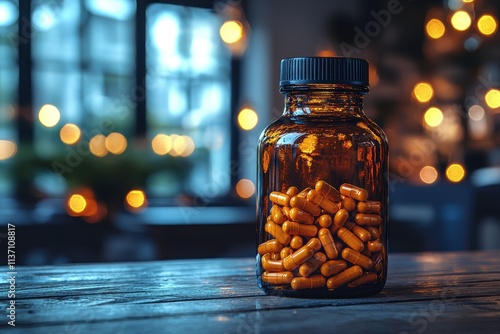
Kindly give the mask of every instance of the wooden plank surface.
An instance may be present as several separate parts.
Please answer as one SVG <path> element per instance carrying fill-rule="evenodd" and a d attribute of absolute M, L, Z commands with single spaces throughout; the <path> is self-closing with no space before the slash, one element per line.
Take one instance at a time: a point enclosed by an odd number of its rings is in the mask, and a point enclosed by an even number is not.
<path fill-rule="evenodd" d="M 399 254 L 390 256 L 388 281 L 382 293 L 372 297 L 351 299 L 313 299 L 264 296 L 256 285 L 254 259 L 219 259 L 163 261 L 136 263 L 92 264 L 18 268 L 16 279 L 16 328 L 11 328 L 5 319 L 0 325 L 0 332 L 41 333 L 121 333 L 168 332 L 176 333 L 189 331 L 223 333 L 249 333 L 317 331 L 351 333 L 443 333 L 452 331 L 458 333 L 500 333 L 500 251 L 483 252 Z M 2 294 L 0 299 L 4 305 L 8 301 L 6 294 Z"/>

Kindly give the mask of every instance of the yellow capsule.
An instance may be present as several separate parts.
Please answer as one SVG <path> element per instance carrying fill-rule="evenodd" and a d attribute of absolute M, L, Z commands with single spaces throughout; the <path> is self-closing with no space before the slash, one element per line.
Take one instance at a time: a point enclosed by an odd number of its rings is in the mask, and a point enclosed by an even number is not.
<path fill-rule="evenodd" d="M 276 285 L 285 284 L 290 284 L 294 277 L 292 272 L 283 271 L 285 272 L 264 272 L 262 275 L 262 280 L 267 283 Z"/>
<path fill-rule="evenodd" d="M 324 276 L 320 275 L 315 275 L 308 278 L 304 277 L 298 277 L 294 278 L 291 282 L 291 286 L 294 290 L 311 289 L 320 288 L 325 286 L 325 280 Z"/>
<path fill-rule="evenodd" d="M 308 260 L 314 255 L 314 251 L 309 246 L 305 245 L 290 255 L 283 259 L 283 264 L 286 270 L 291 271 L 292 271 Z"/>
<path fill-rule="evenodd" d="M 290 210 L 289 216 L 290 214 L 290 219 L 294 221 L 306 224 L 311 225 L 314 223 L 314 217 L 308 213 L 296 207 L 295 207 Z"/>
<path fill-rule="evenodd" d="M 312 238 L 305 244 L 309 247 L 315 252 L 319 251 L 321 247 L 321 243 L 319 239 L 317 238 Z"/>
<path fill-rule="evenodd" d="M 292 186 L 287 189 L 286 194 L 291 197 L 296 196 L 299 194 L 299 191 L 297 187 L 293 186 Z"/>
<path fill-rule="evenodd" d="M 308 187 L 304 189 L 297 195 L 299 197 L 306 198 L 306 197 L 308 193 L 311 189 L 312 188 Z"/>
<path fill-rule="evenodd" d="M 317 222 L 320 226 L 325 228 L 329 227 L 332 223 L 333 222 L 332 217 L 328 214 L 323 214 L 317 218 Z"/>
<path fill-rule="evenodd" d="M 293 253 L 293 249 L 290 247 L 284 247 L 280 252 L 280 258 L 283 259 L 292 254 Z"/>
<path fill-rule="evenodd" d="M 363 202 L 359 202 L 357 205 L 357 211 L 361 213 L 375 213 L 380 214 L 382 206 L 380 202 L 376 201 L 367 201 Z"/>
<path fill-rule="evenodd" d="M 380 239 L 377 239 L 373 241 L 367 243 L 367 249 L 371 252 L 378 252 L 382 250 L 383 246 L 383 245 Z"/>
<path fill-rule="evenodd" d="M 357 279 L 363 275 L 363 271 L 361 267 L 356 265 L 355 265 L 328 279 L 326 284 L 328 289 L 335 289 L 345 284 Z"/>
<path fill-rule="evenodd" d="M 356 200 L 361 201 L 366 201 L 368 194 L 366 190 L 362 188 L 353 185 L 351 184 L 345 183 L 340 186 L 340 193 L 343 195 L 348 196 Z"/>
<path fill-rule="evenodd" d="M 381 272 L 383 268 L 383 257 L 381 253 L 382 252 L 380 252 L 373 255 L 372 256 L 373 266 L 376 272 Z"/>
<path fill-rule="evenodd" d="M 279 242 L 284 245 L 288 245 L 291 239 L 291 236 L 283 231 L 282 226 L 278 225 L 271 221 L 268 221 L 265 226 L 265 231 L 272 235 Z"/>
<path fill-rule="evenodd" d="M 358 252 L 361 252 L 364 248 L 364 243 L 350 231 L 343 227 L 337 232 L 337 236 L 346 244 L 353 249 Z"/>
<path fill-rule="evenodd" d="M 269 196 L 269 200 L 274 203 L 277 204 L 284 206 L 288 206 L 290 201 L 290 196 L 281 192 L 273 191 Z"/>
<path fill-rule="evenodd" d="M 299 274 L 304 277 L 306 277 L 310 275 L 318 269 L 322 264 L 326 262 L 326 258 L 325 254 L 321 252 L 316 252 L 313 257 L 301 265 L 300 264 L 299 270 Z"/>
<path fill-rule="evenodd" d="M 317 205 L 326 211 L 332 214 L 335 214 L 339 209 L 336 203 L 331 201 L 327 198 L 322 195 L 315 190 L 310 190 L 308 194 L 307 195 L 307 200 Z"/>
<path fill-rule="evenodd" d="M 329 260 L 324 263 L 320 268 L 320 270 L 321 274 L 327 277 L 334 275 L 343 271 L 347 268 L 347 262 L 343 260 Z"/>
<path fill-rule="evenodd" d="M 282 224 L 286 221 L 286 218 L 282 211 L 278 205 L 273 205 L 270 211 L 272 221 L 273 221 L 277 224 L 281 225 Z"/>
<path fill-rule="evenodd" d="M 338 202 L 341 200 L 340 193 L 334 187 L 322 180 L 316 182 L 315 186 L 315 190 L 323 196 L 334 202 Z"/>
<path fill-rule="evenodd" d="M 273 239 L 260 244 L 258 247 L 258 253 L 262 255 L 268 253 L 280 252 L 283 248 L 283 245 L 280 243 L 275 239 Z"/>
<path fill-rule="evenodd" d="M 318 236 L 320 240 L 324 250 L 329 259 L 333 259 L 337 258 L 338 254 L 338 252 L 335 246 L 334 239 L 332 235 L 328 229 L 326 228 L 321 228 L 318 233 Z"/>
<path fill-rule="evenodd" d="M 288 219 L 290 219 L 290 215 L 289 213 L 291 209 L 291 207 L 289 206 L 284 206 L 283 208 L 282 206 L 282 211 L 287 218 Z"/>
<path fill-rule="evenodd" d="M 371 240 L 374 240 L 380 238 L 381 235 L 379 230 L 378 229 L 378 228 L 371 226 L 366 226 L 365 229 L 369 232 L 371 236 Z"/>
<path fill-rule="evenodd" d="M 302 224 L 295 222 L 289 221 L 285 221 L 287 222 L 283 223 L 282 228 L 284 232 L 293 235 L 300 235 L 309 237 L 313 237 L 316 235 L 318 230 L 316 226 L 312 225 L 308 225 Z"/>
<path fill-rule="evenodd" d="M 367 214 L 359 213 L 355 215 L 355 219 L 354 219 L 357 224 L 363 226 L 375 226 L 379 225 L 382 221 L 382 219 L 379 215 L 373 214 Z"/>
<path fill-rule="evenodd" d="M 343 197 L 341 202 L 341 208 L 343 208 L 350 212 L 354 211 L 356 208 L 356 201 L 350 197 L 349 197 L 342 195 Z"/>
<path fill-rule="evenodd" d="M 321 211 L 320 207 L 311 202 L 309 202 L 306 198 L 297 196 L 295 196 L 290 199 L 290 205 L 293 207 L 297 207 L 309 213 L 314 216 L 316 216 L 320 215 Z"/>
<path fill-rule="evenodd" d="M 370 240 L 371 238 L 371 234 L 365 229 L 359 226 L 352 222 L 347 221 L 344 225 L 344 227 L 351 231 L 354 235 L 358 237 L 361 241 L 366 242 Z"/>
<path fill-rule="evenodd" d="M 373 265 L 373 261 L 369 258 L 354 250 L 350 248 L 345 248 L 342 252 L 341 254 L 343 259 L 344 259 L 356 265 L 358 265 L 367 270 L 369 270 Z"/>
<path fill-rule="evenodd" d="M 373 282 L 377 280 L 377 274 L 372 272 L 368 273 L 366 273 L 359 278 L 355 280 L 348 284 L 348 287 L 354 287 L 362 285 Z"/>
<path fill-rule="evenodd" d="M 283 261 L 281 260 L 272 260 L 271 258 L 271 254 L 267 254 L 263 255 L 261 259 L 262 267 L 266 270 L 271 272 L 275 272 L 286 271 L 284 270 Z"/>
<path fill-rule="evenodd" d="M 292 238 L 290 242 L 290 247 L 293 249 L 298 249 L 302 247 L 303 245 L 303 238 L 297 235 L 293 237 Z"/>
<path fill-rule="evenodd" d="M 331 231 L 332 233 L 336 233 L 345 223 L 349 217 L 349 213 L 348 211 L 344 209 L 340 209 L 335 215 L 333 219 L 333 224 L 331 227 Z"/>

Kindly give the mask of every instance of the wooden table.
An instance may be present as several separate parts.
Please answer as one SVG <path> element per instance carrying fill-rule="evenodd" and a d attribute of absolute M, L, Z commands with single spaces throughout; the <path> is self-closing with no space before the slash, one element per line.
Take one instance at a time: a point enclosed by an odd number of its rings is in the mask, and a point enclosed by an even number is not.
<path fill-rule="evenodd" d="M 388 282 L 382 293 L 368 298 L 324 300 L 275 297 L 263 295 L 256 285 L 254 259 L 218 259 L 161 261 L 141 263 L 125 263 L 46 266 L 17 268 L 16 281 L 16 327 L 9 327 L 5 315 L 0 325 L 2 333 L 161 333 L 266 333 L 270 332 L 295 333 L 461 333 L 500 333 L 500 251 L 480 252 L 396 254 L 390 256 Z M 2 303 L 9 302 L 6 293 L 1 293 Z"/>

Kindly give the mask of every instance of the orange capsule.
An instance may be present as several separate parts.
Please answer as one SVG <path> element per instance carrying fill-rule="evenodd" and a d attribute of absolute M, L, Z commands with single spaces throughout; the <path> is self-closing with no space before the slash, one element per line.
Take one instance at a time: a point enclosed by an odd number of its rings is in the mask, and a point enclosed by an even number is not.
<path fill-rule="evenodd" d="M 357 211 L 361 213 L 375 213 L 380 214 L 382 206 L 380 202 L 376 201 L 367 201 L 363 202 L 359 202 L 357 205 Z"/>
<path fill-rule="evenodd" d="M 311 189 L 312 188 L 308 187 L 304 189 L 297 195 L 299 197 L 306 198 L 307 194 Z"/>
<path fill-rule="evenodd" d="M 319 239 L 317 238 L 312 238 L 305 244 L 309 247 L 315 252 L 319 251 L 321 247 L 321 243 Z"/>
<path fill-rule="evenodd" d="M 286 221 L 282 226 L 283 231 L 288 234 L 295 235 L 301 235 L 303 236 L 312 237 L 316 235 L 318 230 L 316 226 L 312 225 L 308 225 L 302 224 L 295 222 L 290 221 Z"/>
<path fill-rule="evenodd" d="M 305 245 L 290 255 L 283 259 L 283 264 L 286 270 L 291 271 L 292 271 L 308 260 L 314 255 L 314 251 L 309 246 Z"/>
<path fill-rule="evenodd" d="M 291 237 L 289 234 L 285 233 L 280 225 L 278 225 L 271 221 L 268 221 L 265 226 L 265 231 L 269 233 L 270 234 L 282 244 L 285 245 L 289 244 Z"/>
<path fill-rule="evenodd" d="M 378 225 L 382 222 L 382 218 L 378 215 L 374 214 L 367 214 L 360 213 L 356 214 L 354 219 L 357 224 L 363 226 L 374 226 Z"/>
<path fill-rule="evenodd" d="M 273 205 L 270 211 L 272 221 L 276 222 L 275 223 L 280 225 L 284 223 L 285 220 L 286 222 L 286 218 L 282 211 L 278 205 Z"/>
<path fill-rule="evenodd" d="M 332 235 L 328 229 L 326 228 L 321 228 L 318 233 L 318 236 L 320 240 L 324 250 L 329 259 L 333 259 L 337 258 L 338 254 L 338 252 L 335 246 L 334 239 Z"/>
<path fill-rule="evenodd" d="M 357 279 L 363 275 L 363 271 L 361 267 L 356 265 L 355 265 L 328 279 L 326 284 L 328 289 L 335 289 L 345 284 Z"/>
<path fill-rule="evenodd" d="M 368 198 L 368 194 L 366 190 L 362 188 L 353 185 L 351 184 L 345 183 L 340 186 L 340 193 L 343 195 L 348 196 L 356 200 L 360 201 L 364 201 Z"/>
<path fill-rule="evenodd" d="M 283 248 L 283 245 L 277 241 L 278 240 L 273 239 L 260 244 L 258 247 L 258 253 L 262 255 L 268 253 L 280 252 Z"/>
<path fill-rule="evenodd" d="M 350 197 L 344 196 L 341 202 L 341 208 L 343 208 L 350 212 L 354 211 L 356 208 L 356 201 Z"/>
<path fill-rule="evenodd" d="M 383 245 L 380 239 L 377 239 L 373 241 L 367 243 L 367 249 L 371 252 L 378 252 L 382 250 L 383 246 Z"/>
<path fill-rule="evenodd" d="M 337 236 L 346 244 L 353 249 L 358 252 L 361 252 L 364 248 L 364 243 L 350 231 L 343 227 L 337 232 Z"/>
<path fill-rule="evenodd" d="M 281 260 L 280 253 L 270 253 L 270 259 L 273 260 Z"/>
<path fill-rule="evenodd" d="M 367 270 L 369 270 L 373 265 L 373 261 L 369 258 L 354 250 L 350 248 L 345 248 L 342 252 L 341 254 L 343 259 L 344 259 L 356 265 L 358 265 Z"/>
<path fill-rule="evenodd" d="M 292 272 L 283 271 L 285 272 L 264 272 L 262 275 L 262 280 L 267 283 L 276 285 L 285 284 L 290 284 L 294 277 Z"/>
<path fill-rule="evenodd" d="M 270 254 L 266 254 L 264 255 L 263 255 L 261 260 L 262 266 L 266 271 L 274 272 L 278 272 L 285 271 L 282 260 L 273 260 L 270 258 L 271 256 Z"/>
<path fill-rule="evenodd" d="M 321 274 L 327 277 L 334 275 L 343 271 L 347 268 L 347 262 L 343 260 L 329 260 L 324 263 L 320 268 L 320 270 Z"/>
<path fill-rule="evenodd" d="M 310 275 L 319 268 L 322 264 L 326 262 L 326 258 L 325 254 L 321 252 L 316 252 L 313 257 L 301 265 L 300 264 L 299 270 L 299 274 L 304 277 L 306 277 Z"/>
<path fill-rule="evenodd" d="M 306 277 L 298 277 L 294 278 L 291 282 L 291 286 L 294 290 L 311 289 L 324 287 L 325 283 L 325 277 L 321 275 L 315 275 L 308 278 Z"/>
<path fill-rule="evenodd" d="M 291 197 L 290 198 L 299 194 L 299 191 L 297 187 L 293 186 L 292 186 L 288 188 L 286 192 L 287 195 Z"/>
<path fill-rule="evenodd" d="M 288 218 L 286 219 L 290 219 L 290 217 L 289 213 L 291 209 L 291 207 L 289 206 L 284 206 L 283 208 L 282 206 L 282 210 L 283 214 Z"/>
<path fill-rule="evenodd" d="M 345 223 L 349 217 L 349 213 L 348 211 L 344 209 L 340 209 L 335 215 L 333 219 L 333 224 L 331 227 L 331 231 L 332 233 L 336 233 Z"/>
<path fill-rule="evenodd" d="M 297 207 L 309 213 L 314 216 L 316 216 L 320 215 L 321 211 L 320 207 L 311 202 L 309 202 L 306 198 L 297 196 L 295 196 L 290 199 L 290 205 L 293 207 Z"/>
<path fill-rule="evenodd" d="M 325 228 L 330 226 L 331 225 L 333 221 L 332 217 L 328 214 L 323 214 L 317 218 L 317 222 L 321 227 L 325 227 Z"/>
<path fill-rule="evenodd" d="M 359 278 L 355 280 L 348 284 L 348 287 L 354 287 L 362 285 L 373 282 L 377 280 L 377 274 L 372 272 L 368 273 L 366 273 Z"/>
<path fill-rule="evenodd" d="M 381 235 L 379 230 L 378 229 L 378 228 L 371 226 L 366 226 L 365 229 L 369 232 L 371 236 L 371 240 L 374 240 L 380 238 Z"/>
<path fill-rule="evenodd" d="M 277 204 L 284 206 L 288 206 L 290 201 L 290 196 L 281 192 L 273 191 L 269 196 L 269 200 L 274 203 Z"/>
<path fill-rule="evenodd" d="M 293 249 L 290 247 L 284 247 L 280 252 L 280 258 L 283 259 L 292 254 L 293 253 Z"/>
<path fill-rule="evenodd" d="M 327 198 L 323 196 L 315 190 L 310 190 L 308 194 L 307 195 L 307 200 L 317 205 L 326 211 L 332 214 L 335 214 L 338 210 L 339 209 L 336 203 L 331 201 Z"/>
<path fill-rule="evenodd" d="M 291 241 L 290 242 L 290 247 L 293 249 L 298 249 L 302 247 L 303 245 L 303 238 L 299 236 L 295 235 L 297 236 L 292 237 Z"/>
<path fill-rule="evenodd" d="M 300 208 L 295 207 L 290 210 L 289 215 L 290 215 L 290 219 L 294 221 L 306 224 L 311 225 L 314 223 L 314 217 L 310 214 L 300 209 Z"/>
<path fill-rule="evenodd" d="M 315 186 L 315 190 L 323 196 L 334 202 L 338 202 L 341 200 L 340 193 L 334 187 L 322 180 L 316 182 Z"/>
<path fill-rule="evenodd" d="M 370 240 L 371 238 L 371 234 L 365 229 L 359 226 L 352 222 L 347 221 L 344 225 L 344 227 L 351 231 L 354 235 L 358 237 L 361 241 L 366 242 Z"/>

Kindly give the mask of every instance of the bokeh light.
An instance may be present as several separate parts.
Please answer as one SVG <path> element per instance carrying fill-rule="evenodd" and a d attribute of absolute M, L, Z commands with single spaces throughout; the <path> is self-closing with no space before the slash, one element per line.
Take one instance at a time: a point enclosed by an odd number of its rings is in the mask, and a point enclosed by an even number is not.
<path fill-rule="evenodd" d="M 103 134 L 99 134 L 93 137 L 92 137 L 90 141 L 89 142 L 89 146 L 90 152 L 94 155 L 98 157 L 102 157 L 106 156 L 109 152 L 105 144 L 106 138 Z"/>
<path fill-rule="evenodd" d="M 72 145 L 78 142 L 81 136 L 81 131 L 80 129 L 77 125 L 69 123 L 63 126 L 60 130 L 60 138 L 63 143 L 70 145 Z"/>
<path fill-rule="evenodd" d="M 6 140 L 0 140 L 0 160 L 6 160 L 14 156 L 17 152 L 17 146 L 15 142 L 14 141 Z"/>
<path fill-rule="evenodd" d="M 464 178 L 465 174 L 465 170 L 463 166 L 459 164 L 450 164 L 446 170 L 446 175 L 448 179 L 452 182 L 459 182 Z"/>
<path fill-rule="evenodd" d="M 255 187 L 254 183 L 250 180 L 246 179 L 242 179 L 237 182 L 236 187 L 236 191 L 239 197 L 245 199 L 249 198 L 253 195 L 255 191 Z"/>
<path fill-rule="evenodd" d="M 477 105 L 474 105 L 470 107 L 468 111 L 468 114 L 471 119 L 475 121 L 479 121 L 483 119 L 485 115 L 485 111 L 484 110 L 481 106 Z"/>
<path fill-rule="evenodd" d="M 470 15 L 465 11 L 457 11 L 452 15 L 451 20 L 452 25 L 455 29 L 459 31 L 463 31 L 467 30 L 470 26 L 472 21 Z"/>
<path fill-rule="evenodd" d="M 485 101 L 487 105 L 491 108 L 496 108 L 500 107 L 500 90 L 496 89 L 490 89 L 485 95 Z"/>
<path fill-rule="evenodd" d="M 477 27 L 480 32 L 484 35 L 491 35 L 495 33 L 498 25 L 496 19 L 491 15 L 487 15 L 487 14 L 480 17 L 477 22 Z"/>
<path fill-rule="evenodd" d="M 433 17 L 426 25 L 426 31 L 429 37 L 433 38 L 434 39 L 438 39 L 442 37 L 444 35 L 445 31 L 445 26 L 441 20 L 434 18 Z"/>
<path fill-rule="evenodd" d="M 424 82 L 419 82 L 414 86 L 413 91 L 413 95 L 418 101 L 423 103 L 427 102 L 433 97 L 434 93 L 433 89 L 430 83 Z"/>
<path fill-rule="evenodd" d="M 195 146 L 194 142 L 192 138 L 188 136 L 182 136 L 183 140 L 184 138 L 184 143 L 185 145 L 183 150 L 181 154 L 179 154 L 183 157 L 186 157 L 191 155 L 194 151 L 195 150 Z"/>
<path fill-rule="evenodd" d="M 85 210 L 87 206 L 87 202 L 85 198 L 80 194 L 74 194 L 69 197 L 68 201 L 68 205 L 69 213 L 73 215 L 76 214 L 81 214 Z"/>
<path fill-rule="evenodd" d="M 58 108 L 53 105 L 48 104 L 44 104 L 40 109 L 38 115 L 40 123 L 46 127 L 53 127 L 59 122 L 60 118 L 60 113 L 58 109 Z"/>
<path fill-rule="evenodd" d="M 441 110 L 435 107 L 431 107 L 425 112 L 424 116 L 424 120 L 427 125 L 431 127 L 436 127 L 440 125 L 443 122 L 444 116 Z"/>
<path fill-rule="evenodd" d="M 164 134 L 158 134 L 153 138 L 152 142 L 152 146 L 153 152 L 157 154 L 158 155 L 165 155 L 169 153 L 172 148 L 172 139 L 168 136 Z"/>
<path fill-rule="evenodd" d="M 438 173 L 436 169 L 434 167 L 430 166 L 424 166 L 420 171 L 419 175 L 421 180 L 425 183 L 427 184 L 431 184 L 435 182 L 436 181 L 438 177 Z"/>
<path fill-rule="evenodd" d="M 128 192 L 125 199 L 127 204 L 130 208 L 137 209 L 144 207 L 147 203 L 146 196 L 144 192 L 144 191 L 135 189 L 137 190 L 132 190 Z"/>
<path fill-rule="evenodd" d="M 219 32 L 222 39 L 225 43 L 232 44 L 238 42 L 243 36 L 243 28 L 242 24 L 238 21 L 231 20 L 223 23 L 221 27 Z"/>
<path fill-rule="evenodd" d="M 107 150 L 113 154 L 118 155 L 124 152 L 127 147 L 127 140 L 123 134 L 117 132 L 113 132 L 108 135 L 105 140 L 105 146 Z"/>
<path fill-rule="evenodd" d="M 258 117 L 257 113 L 253 110 L 248 108 L 244 108 L 239 112 L 238 117 L 238 123 L 240 127 L 244 130 L 250 130 L 254 128 L 257 125 L 258 121 Z"/>

